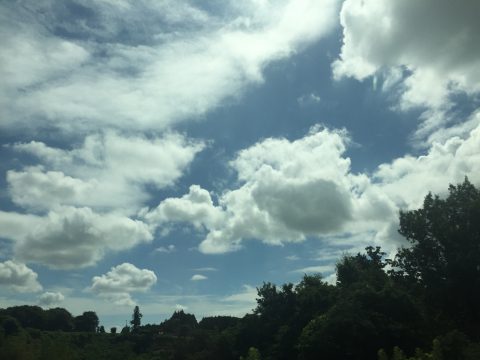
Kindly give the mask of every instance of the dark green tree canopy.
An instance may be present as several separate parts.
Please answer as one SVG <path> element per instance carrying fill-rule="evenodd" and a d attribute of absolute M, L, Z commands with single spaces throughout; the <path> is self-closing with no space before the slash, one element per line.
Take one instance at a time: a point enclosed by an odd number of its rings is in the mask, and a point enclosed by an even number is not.
<path fill-rule="evenodd" d="M 132 316 L 132 321 L 131 319 L 130 323 L 132 326 L 132 331 L 137 331 L 139 328 L 141 324 L 141 319 L 143 316 L 140 312 L 139 307 L 137 306 L 135 306 Z"/>
<path fill-rule="evenodd" d="M 77 331 L 92 332 L 96 332 L 99 324 L 99 320 L 97 314 L 93 311 L 87 311 L 82 314 L 82 315 L 75 317 L 74 321 L 75 325 L 75 330 Z"/>
<path fill-rule="evenodd" d="M 464 182 L 456 186 L 450 185 L 447 198 L 441 198 L 437 195 L 428 194 L 425 198 L 422 209 L 400 212 L 400 233 L 411 243 L 410 247 L 401 248 L 392 263 L 393 267 L 392 274 L 416 284 L 433 311 L 439 312 L 440 318 L 449 319 L 455 322 L 459 328 L 472 330 L 480 320 L 480 191 L 465 178 Z"/>

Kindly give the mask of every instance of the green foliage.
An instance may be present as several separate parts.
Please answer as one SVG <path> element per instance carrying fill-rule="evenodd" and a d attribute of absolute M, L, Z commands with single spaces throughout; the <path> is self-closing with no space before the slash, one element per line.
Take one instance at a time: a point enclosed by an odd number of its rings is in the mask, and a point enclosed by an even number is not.
<path fill-rule="evenodd" d="M 93 311 L 89 311 L 85 312 L 81 315 L 74 318 L 75 331 L 86 332 L 96 332 L 97 329 L 99 324 L 99 320 L 97 314 Z"/>
<path fill-rule="evenodd" d="M 21 326 L 17 319 L 13 317 L 9 316 L 5 316 L 0 318 L 0 324 L 3 330 L 3 333 L 7 336 L 11 336 L 17 334 L 21 331 Z"/>
<path fill-rule="evenodd" d="M 135 306 L 134 311 L 132 315 L 132 319 L 130 322 L 130 323 L 132 326 L 132 331 L 137 332 L 141 324 L 141 319 L 143 315 L 141 314 L 138 306 Z"/>
<path fill-rule="evenodd" d="M 230 327 L 234 326 L 238 323 L 240 319 L 236 317 L 230 316 L 212 316 L 210 317 L 204 317 L 198 324 L 199 328 L 203 329 L 208 330 L 222 331 Z"/>
<path fill-rule="evenodd" d="M 179 336 L 186 336 L 192 333 L 192 332 L 198 325 L 197 321 L 194 315 L 185 313 L 182 309 L 173 313 L 170 319 L 164 321 L 160 326 L 160 330 L 164 332 L 169 334 L 173 334 Z"/>
<path fill-rule="evenodd" d="M 253 347 L 250 347 L 249 349 L 246 357 L 240 357 L 240 360 L 261 360 L 261 356 L 259 350 Z"/>
<path fill-rule="evenodd" d="M 441 327 L 444 331 L 453 326 L 480 337 L 478 325 L 480 318 L 480 193 L 466 178 L 463 183 L 456 186 L 450 185 L 449 194 L 445 199 L 428 194 L 421 209 L 400 213 L 400 232 L 411 243 L 410 247 L 400 249 L 392 264 L 394 267 L 393 274 L 408 280 L 412 285 L 412 290 L 416 284 L 416 296 L 424 302 L 432 324 L 435 329 Z"/>
<path fill-rule="evenodd" d="M 62 308 L 53 308 L 55 309 L 50 309 L 46 311 L 46 330 L 55 331 L 55 330 L 70 331 L 74 330 L 74 319 L 72 315 L 66 310 Z"/>

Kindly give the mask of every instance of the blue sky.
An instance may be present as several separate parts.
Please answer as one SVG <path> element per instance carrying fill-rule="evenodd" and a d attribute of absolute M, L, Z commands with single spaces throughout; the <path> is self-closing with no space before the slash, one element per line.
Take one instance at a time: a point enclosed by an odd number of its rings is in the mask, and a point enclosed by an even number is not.
<path fill-rule="evenodd" d="M 428 191 L 444 194 L 449 183 L 461 182 L 466 175 L 477 186 L 480 182 L 480 129 L 479 125 L 480 61 L 478 2 L 363 0 L 151 1 L 61 1 L 48 0 L 0 2 L 0 30 L 3 41 L 0 59 L 0 307 L 22 304 L 65 307 L 75 314 L 94 309 L 105 326 L 122 325 L 131 315 L 134 304 L 140 306 L 146 322 L 159 322 L 181 307 L 199 317 L 218 314 L 242 315 L 255 306 L 256 287 L 264 281 L 297 283 L 304 273 L 320 272 L 329 282 L 334 282 L 334 264 L 343 254 L 359 252 L 367 245 L 379 245 L 390 254 L 405 243 L 397 234 L 399 210 L 418 208 Z"/>

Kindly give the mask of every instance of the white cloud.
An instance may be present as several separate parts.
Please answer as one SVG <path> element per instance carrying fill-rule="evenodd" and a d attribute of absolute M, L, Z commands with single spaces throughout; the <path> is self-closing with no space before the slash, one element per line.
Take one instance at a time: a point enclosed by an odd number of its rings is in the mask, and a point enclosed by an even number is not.
<path fill-rule="evenodd" d="M 203 149 L 203 143 L 190 140 L 181 135 L 172 133 L 150 139 L 140 136 L 122 136 L 113 132 L 107 132 L 102 135 L 91 135 L 86 138 L 83 144 L 70 150 L 66 150 L 49 147 L 42 142 L 19 143 L 12 146 L 15 151 L 32 154 L 38 158 L 45 166 L 28 167 L 20 171 L 8 171 L 7 180 L 12 200 L 17 204 L 29 209 L 38 210 L 50 209 L 60 205 L 90 206 L 104 208 L 124 208 L 128 211 L 138 209 L 143 201 L 149 197 L 142 185 L 150 184 L 158 188 L 169 186 L 181 177 L 197 153 Z"/>
<path fill-rule="evenodd" d="M 99 276 L 94 276 L 92 279 L 92 285 L 89 289 L 94 293 L 111 301 L 118 305 L 130 306 L 135 304 L 131 297 L 131 293 L 136 292 L 147 292 L 157 281 L 157 277 L 153 271 L 146 269 L 140 269 L 129 263 L 124 263 L 110 269 L 110 271 L 103 275 Z"/>
<path fill-rule="evenodd" d="M 196 274 L 192 276 L 190 280 L 193 281 L 199 281 L 206 280 L 209 278 L 205 276 L 200 274 Z"/>
<path fill-rule="evenodd" d="M 468 0 L 456 3 L 446 0 L 405 1 L 385 0 L 368 0 L 362 1 L 348 0 L 343 3 L 341 14 L 341 23 L 344 29 L 343 45 L 339 59 L 332 64 L 335 77 L 351 76 L 360 80 L 375 74 L 385 77 L 385 89 L 391 90 L 392 85 L 396 83 L 401 95 L 400 106 L 405 109 L 415 106 L 421 106 L 436 109 L 436 115 L 425 114 L 424 118 L 430 121 L 430 132 L 444 126 L 445 113 L 451 106 L 450 95 L 460 92 L 474 94 L 480 92 L 480 46 L 477 40 L 480 27 L 476 14 L 480 13 L 480 6 L 477 0 Z M 405 82 L 397 83 L 403 76 Z"/>
<path fill-rule="evenodd" d="M 353 208 L 350 192 L 351 183 L 355 177 L 349 174 L 350 159 L 342 157 L 348 138 L 344 132 L 336 132 L 314 128 L 306 137 L 292 142 L 285 139 L 268 139 L 240 152 L 231 163 L 243 185 L 238 188 L 224 192 L 220 198 L 217 206 L 213 204 L 206 190 L 190 187 L 190 193 L 178 199 L 166 199 L 146 217 L 153 223 L 161 218 L 161 223 L 168 221 L 189 221 L 197 227 L 203 225 L 208 231 L 206 238 L 200 245 L 200 251 L 208 253 L 219 253 L 237 249 L 243 239 L 258 239 L 271 244 L 280 244 L 287 242 L 303 241 L 307 235 L 325 234 L 341 232 L 352 216 Z M 202 212 L 196 211 L 199 196 L 192 200 L 192 189 L 201 194 Z M 168 214 L 164 210 L 168 205 L 173 208 Z"/>
<path fill-rule="evenodd" d="M 48 307 L 56 306 L 64 300 L 65 298 L 63 294 L 59 292 L 46 292 L 39 296 L 38 301 L 39 305 L 43 306 Z"/>
<path fill-rule="evenodd" d="M 297 269 L 292 272 L 297 273 L 301 273 L 305 274 L 314 273 L 319 273 L 323 274 L 327 273 L 329 274 L 335 271 L 335 267 L 330 264 L 328 265 L 319 265 L 306 267 Z"/>
<path fill-rule="evenodd" d="M 142 242 L 152 241 L 153 237 L 147 225 L 140 221 L 114 214 L 98 214 L 87 208 L 60 207 L 57 211 L 50 211 L 47 216 L 34 218 L 34 222 L 28 225 L 28 222 L 33 216 L 14 213 L 0 213 L 0 224 L 4 217 L 8 220 L 13 219 L 16 224 L 27 224 L 29 230 L 17 226 L 4 232 L 4 229 L 0 229 L 0 236 L 14 241 L 14 250 L 17 258 L 24 261 L 40 263 L 52 268 L 69 269 L 94 265 L 102 258 L 107 250 L 114 251 L 126 250 Z"/>
<path fill-rule="evenodd" d="M 26 237 L 33 229 L 43 224 L 43 218 L 39 216 L 22 214 L 14 212 L 10 212 L 0 211 L 0 238 L 15 240 L 21 239 Z"/>
<path fill-rule="evenodd" d="M 421 206 L 425 195 L 429 191 L 438 194 L 445 194 L 447 190 L 447 184 L 451 183 L 455 184 L 463 182 L 464 177 L 468 176 L 474 184 L 480 184 L 480 126 L 471 131 L 467 138 L 453 137 L 441 143 L 436 141 L 426 154 L 419 157 L 407 156 L 397 159 L 390 164 L 381 164 L 373 176 L 378 183 L 378 191 L 393 199 L 400 206 L 412 209 Z"/>
<path fill-rule="evenodd" d="M 297 101 L 300 107 L 306 107 L 312 105 L 314 105 L 320 103 L 321 99 L 319 95 L 315 93 L 308 93 L 310 94 L 305 94 L 297 98 Z"/>
<path fill-rule="evenodd" d="M 183 311 L 187 311 L 188 307 L 180 304 L 175 304 L 175 310 L 178 311 L 182 310 Z"/>
<path fill-rule="evenodd" d="M 176 250 L 175 245 L 171 244 L 167 246 L 161 246 L 155 249 L 156 252 L 165 253 L 171 253 L 175 251 Z"/>
<path fill-rule="evenodd" d="M 380 165 L 373 174 L 353 174 L 350 170 L 350 160 L 343 155 L 349 140 L 345 132 L 315 128 L 303 138 L 292 141 L 284 139 L 267 139 L 239 152 L 230 164 L 238 174 L 239 184 L 237 188 L 225 190 L 218 200 L 218 205 L 213 204 L 206 191 L 202 190 L 204 211 L 199 216 L 193 211 L 185 215 L 186 209 L 194 209 L 196 204 L 190 197 L 190 193 L 178 199 L 168 199 L 150 213 L 154 214 L 163 213 L 161 224 L 171 221 L 189 221 L 201 231 L 206 231 L 206 236 L 199 246 L 199 250 L 205 253 L 221 253 L 237 250 L 245 240 L 256 239 L 268 244 L 280 245 L 289 242 L 298 242 L 310 237 L 318 238 L 337 252 L 348 250 L 361 251 L 364 246 L 374 243 L 384 246 L 387 251 L 401 240 L 396 230 L 398 226 L 398 213 L 400 209 L 412 209 L 421 206 L 424 197 L 429 191 L 444 193 L 449 182 L 460 183 L 467 174 L 474 183 L 480 183 L 480 126 L 472 131 L 466 139 L 454 137 L 444 142 L 434 143 L 426 154 L 418 157 L 406 155 L 391 162 Z M 179 209 L 168 214 L 160 211 L 166 203 Z"/>
<path fill-rule="evenodd" d="M 257 303 L 256 302 L 256 298 L 258 294 L 257 289 L 254 287 L 246 284 L 242 286 L 242 291 L 222 298 L 222 302 L 226 302 L 243 303 L 252 306 Z"/>
<path fill-rule="evenodd" d="M 214 206 L 209 192 L 197 185 L 192 185 L 189 189 L 189 193 L 180 198 L 168 198 L 162 201 L 157 208 L 152 211 L 147 213 L 145 217 L 148 221 L 159 224 L 167 221 L 190 222 L 196 227 L 201 229 L 202 225 L 209 228 L 222 221 L 224 215 L 221 210 Z"/>
<path fill-rule="evenodd" d="M 262 70 L 270 62 L 287 57 L 301 47 L 318 39 L 334 28 L 338 0 L 294 0 L 282 2 L 266 3 L 262 10 L 255 3 L 230 6 L 228 21 L 212 21 L 208 14 L 189 5 L 177 5 L 172 1 L 166 6 L 145 2 L 139 4 L 128 2 L 128 7 L 118 7 L 96 4 L 87 5 L 104 26 L 95 28 L 72 21 L 72 25 L 63 19 L 65 14 L 55 14 L 53 9 L 32 9 L 49 19 L 40 23 L 35 17 L 31 17 L 32 26 L 23 22 L 24 15 L 18 10 L 3 6 L 9 14 L 8 21 L 0 29 L 2 36 L 9 39 L 2 52 L 3 86 L 2 118 L 7 119 L 2 125 L 10 127 L 26 122 L 31 127 L 52 124 L 63 129 L 110 127 L 120 127 L 124 129 L 161 129 L 173 123 L 201 115 L 219 105 L 221 101 L 241 94 L 246 86 L 262 81 Z M 82 34 L 92 40 L 88 42 L 61 39 L 53 35 L 55 27 Z M 175 26 L 169 34 L 160 30 L 159 25 L 165 18 Z M 121 33 L 138 38 L 135 45 L 120 40 Z M 192 23 L 202 25 L 194 32 L 187 29 Z M 20 83 L 17 77 L 24 69 L 26 74 Z M 104 54 L 100 57 L 96 56 L 101 47 Z"/>
<path fill-rule="evenodd" d="M 9 289 L 18 292 L 34 292 L 41 291 L 42 287 L 37 279 L 38 275 L 32 269 L 28 268 L 25 264 L 14 261 L 8 260 L 4 262 L 0 262 L 0 286 L 4 286 Z"/>

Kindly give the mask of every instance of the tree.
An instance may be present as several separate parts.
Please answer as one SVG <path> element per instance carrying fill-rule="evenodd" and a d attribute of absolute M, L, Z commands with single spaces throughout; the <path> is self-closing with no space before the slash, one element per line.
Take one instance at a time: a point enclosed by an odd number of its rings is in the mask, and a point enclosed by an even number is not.
<path fill-rule="evenodd" d="M 99 324 L 99 320 L 98 317 L 94 311 L 87 311 L 82 314 L 82 315 L 75 317 L 74 321 L 75 325 L 75 330 L 78 331 L 92 332 L 96 332 L 97 329 Z"/>
<path fill-rule="evenodd" d="M 392 264 L 394 268 L 393 273 L 408 280 L 418 288 L 433 317 L 442 319 L 442 323 L 448 328 L 452 322 L 458 327 L 471 334 L 480 335 L 477 325 L 480 321 L 480 192 L 465 178 L 464 182 L 456 186 L 450 185 L 448 196 L 444 199 L 430 193 L 425 198 L 422 209 L 400 212 L 400 233 L 411 243 L 410 247 L 400 249 Z M 435 329 L 439 325 L 434 323 Z"/>
<path fill-rule="evenodd" d="M 116 334 L 117 332 L 117 328 L 115 327 L 111 327 L 110 332 L 112 334 Z"/>
<path fill-rule="evenodd" d="M 130 323 L 132 326 L 132 331 L 134 332 L 138 330 L 141 324 L 141 319 L 143 316 L 140 312 L 139 307 L 137 306 L 135 306 L 134 311 L 132 315 L 132 319 L 130 322 Z"/>
<path fill-rule="evenodd" d="M 363 286 L 367 284 L 371 287 L 378 289 L 382 288 L 385 284 L 387 280 L 387 275 L 383 270 L 387 263 L 382 260 L 385 253 L 381 251 L 380 247 L 373 248 L 372 246 L 366 248 L 366 254 L 359 253 L 355 256 L 344 256 L 342 260 L 336 264 L 337 280 L 337 285 L 341 288 L 349 287 L 355 284 L 359 284 Z"/>
<path fill-rule="evenodd" d="M 197 320 L 193 314 L 186 313 L 182 310 L 178 310 L 173 313 L 170 319 L 166 320 L 160 324 L 160 329 L 166 333 L 178 335 L 185 335 L 189 333 L 198 326 Z"/>
<path fill-rule="evenodd" d="M 0 325 L 3 329 L 4 332 L 6 336 L 9 336 L 17 334 L 21 329 L 21 326 L 17 319 L 14 318 L 10 316 L 8 316 L 0 318 Z"/>
<path fill-rule="evenodd" d="M 21 305 L 23 306 L 17 306 L 11 307 L 6 310 L 6 314 L 11 316 L 17 319 L 20 323 L 22 327 L 27 328 L 33 328 L 43 330 L 46 328 L 46 318 L 45 311 L 41 307 L 37 306 Z"/>
<path fill-rule="evenodd" d="M 74 327 L 74 319 L 72 315 L 66 310 L 62 308 L 54 308 L 46 311 L 47 327 L 46 325 L 47 330 L 54 331 L 62 330 L 63 331 L 71 331 Z"/>

